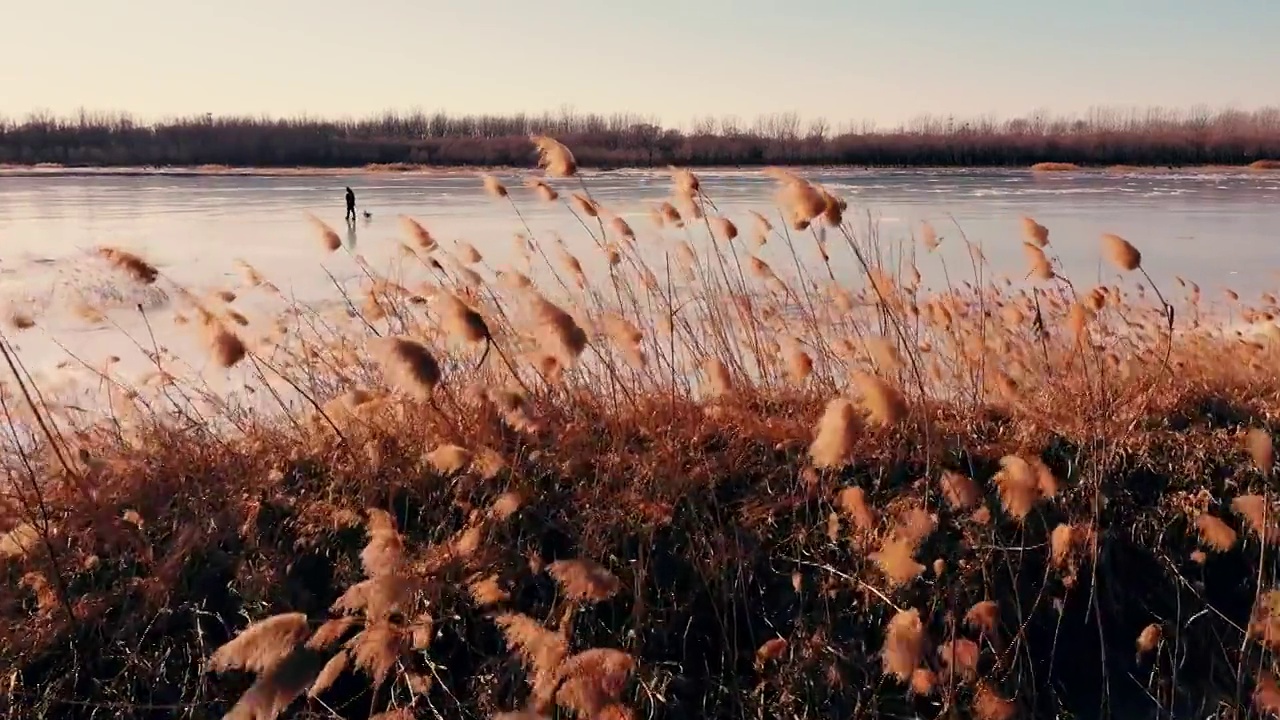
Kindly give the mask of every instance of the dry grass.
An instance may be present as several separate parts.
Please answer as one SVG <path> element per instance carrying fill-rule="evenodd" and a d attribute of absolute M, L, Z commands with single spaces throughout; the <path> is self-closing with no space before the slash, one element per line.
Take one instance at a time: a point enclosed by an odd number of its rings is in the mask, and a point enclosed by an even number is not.
<path fill-rule="evenodd" d="M 1031 169 L 1035 172 L 1066 172 L 1077 171 L 1081 168 L 1076 164 L 1063 162 L 1042 162 L 1032 165 Z"/>
<path fill-rule="evenodd" d="M 93 413 L 61 404 L 16 367 L 0 399 L 18 441 L 7 441 L 0 535 L 0 655 L 10 716 L 368 717 L 381 712 L 444 717 L 845 717 L 966 715 L 981 718 L 1238 713 L 1275 704 L 1277 542 L 1272 439 L 1280 409 L 1280 341 L 1272 299 L 1248 311 L 1267 319 L 1257 336 L 1223 330 L 1191 285 L 1173 314 L 1157 301 L 1137 247 L 1112 234 L 1100 240 L 1117 273 L 1094 289 L 1061 278 L 1045 227 L 1028 218 L 1002 248 L 1033 260 L 1024 282 L 994 283 L 978 248 L 921 226 L 918 268 L 881 261 L 916 255 L 856 223 L 846 202 L 789 171 L 771 172 L 780 207 L 733 219 L 715 208 L 695 174 L 673 171 L 671 198 L 642 229 L 591 197 L 568 147 L 540 138 L 545 178 L 511 187 L 485 180 L 499 207 L 546 201 L 582 219 L 583 241 L 608 261 L 601 275 L 541 254 L 550 239 L 522 236 L 515 268 L 494 271 L 501 248 L 444 250 L 422 223 L 400 218 L 407 269 L 369 274 L 364 301 L 344 297 L 339 320 L 293 304 L 278 318 L 254 319 L 250 298 L 271 282 L 243 265 L 244 288 L 213 293 L 216 314 L 135 254 L 103 254 L 133 282 L 186 298 L 211 360 L 256 381 L 234 396 L 213 391 L 162 350 L 146 381 L 97 371 L 112 403 Z M 956 277 L 959 266 L 973 269 L 960 283 L 931 288 L 924 276 Z M 324 252 L 337 252 L 329 229 L 317 225 Z M 230 331 L 227 301 L 246 311 Z"/>

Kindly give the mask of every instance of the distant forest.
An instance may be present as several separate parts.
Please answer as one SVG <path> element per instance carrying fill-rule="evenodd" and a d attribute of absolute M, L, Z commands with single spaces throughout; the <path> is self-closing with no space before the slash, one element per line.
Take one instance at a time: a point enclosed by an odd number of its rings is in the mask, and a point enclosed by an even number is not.
<path fill-rule="evenodd" d="M 851 124 L 838 128 L 821 119 L 805 120 L 791 113 L 762 116 L 749 123 L 733 117 L 698 119 L 683 129 L 664 127 L 653 119 L 633 114 L 596 115 L 564 112 L 537 115 L 481 116 L 392 112 L 357 120 L 288 119 L 202 116 L 145 124 L 125 115 L 82 113 L 74 118 L 39 114 L 20 120 L 0 120 L 0 164 L 110 167 L 115 166 L 353 167 L 370 166 L 530 166 L 536 161 L 529 135 L 550 134 L 570 146 L 582 166 L 604 168 L 666 166 L 852 165 L 871 166 L 1027 166 L 1039 163 L 1069 163 L 1085 166 L 1267 165 L 1266 160 L 1280 160 L 1280 107 L 1249 111 L 1095 109 L 1081 117 L 1053 117 L 1040 113 L 1012 119 L 925 116 L 895 128 Z"/>

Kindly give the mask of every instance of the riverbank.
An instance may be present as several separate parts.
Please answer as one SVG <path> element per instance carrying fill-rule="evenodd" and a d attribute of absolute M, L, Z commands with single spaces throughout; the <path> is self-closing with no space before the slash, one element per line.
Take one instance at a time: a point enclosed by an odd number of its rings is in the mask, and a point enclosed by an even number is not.
<path fill-rule="evenodd" d="M 649 118 L 624 114 L 608 116 L 562 114 L 452 117 L 445 114 L 393 113 L 362 119 L 195 117 L 144 123 L 125 116 L 34 117 L 20 123 L 0 121 L 0 163 L 111 167 L 142 166 L 364 167 L 368 165 L 450 167 L 533 167 L 536 155 L 533 137 L 551 135 L 573 146 L 578 166 L 591 168 L 662 167 L 864 166 L 871 167 L 1030 167 L 1041 163 L 1101 167 L 1119 165 L 1180 167 L 1210 165 L 1244 166 L 1259 161 L 1280 161 L 1280 110 L 1264 108 L 1246 112 L 1230 110 L 1215 114 L 1094 112 L 1089 119 L 1042 117 L 997 119 L 921 118 L 901 127 L 885 128 L 866 123 L 837 129 L 819 118 L 806 124 L 790 113 L 760 118 L 750 125 L 732 117 L 683 129 L 665 127 Z"/>

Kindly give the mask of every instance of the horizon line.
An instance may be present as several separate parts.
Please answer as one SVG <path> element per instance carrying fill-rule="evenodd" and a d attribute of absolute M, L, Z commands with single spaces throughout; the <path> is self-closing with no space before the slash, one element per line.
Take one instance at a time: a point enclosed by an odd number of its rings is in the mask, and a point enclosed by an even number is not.
<path fill-rule="evenodd" d="M 126 110 L 108 110 L 83 107 L 60 113 L 47 108 L 30 109 L 19 118 L 0 110 L 0 127 L 21 127 L 49 123 L 61 124 L 103 122 L 127 122 L 138 127 L 160 127 L 204 121 L 308 122 L 326 124 L 358 124 L 397 118 L 441 118 L 449 120 L 514 120 L 520 118 L 544 120 L 622 119 L 631 125 L 648 124 L 667 130 L 720 133 L 723 127 L 736 126 L 740 132 L 750 132 L 754 126 L 770 121 L 809 126 L 820 124 L 830 131 L 847 134 L 906 131 L 909 127 L 944 121 L 951 124 L 1007 125 L 1019 121 L 1033 121 L 1050 124 L 1111 120 L 1183 124 L 1197 120 L 1207 122 L 1233 115 L 1241 115 L 1254 119 L 1280 119 L 1280 104 L 1263 104 L 1246 108 L 1233 103 L 1214 106 L 1204 102 L 1181 106 L 1153 105 L 1092 105 L 1082 111 L 1064 112 L 1041 107 L 1019 114 L 981 113 L 964 115 L 946 112 L 922 113 L 896 123 L 885 123 L 872 118 L 845 118 L 834 123 L 825 115 L 805 115 L 797 111 L 785 109 L 746 116 L 735 114 L 695 114 L 683 121 L 674 123 L 657 115 L 630 110 L 610 111 L 580 111 L 570 105 L 534 111 L 515 110 L 504 113 L 453 112 L 443 108 L 429 110 L 421 106 L 402 108 L 390 107 L 358 114 L 327 115 L 308 113 L 275 113 L 197 112 L 150 116 L 138 115 Z"/>

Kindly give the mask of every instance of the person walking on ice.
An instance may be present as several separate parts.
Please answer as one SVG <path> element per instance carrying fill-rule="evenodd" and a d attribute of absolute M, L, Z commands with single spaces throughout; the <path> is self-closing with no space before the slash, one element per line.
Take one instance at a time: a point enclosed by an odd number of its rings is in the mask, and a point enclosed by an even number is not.
<path fill-rule="evenodd" d="M 356 218 L 355 203 L 355 195 L 351 188 L 347 185 L 345 194 L 346 206 L 346 215 L 345 217 L 348 222 L 354 222 Z"/>

